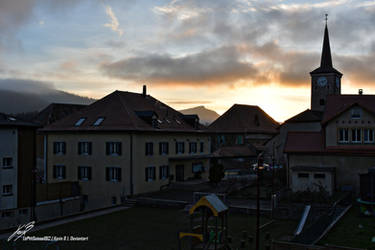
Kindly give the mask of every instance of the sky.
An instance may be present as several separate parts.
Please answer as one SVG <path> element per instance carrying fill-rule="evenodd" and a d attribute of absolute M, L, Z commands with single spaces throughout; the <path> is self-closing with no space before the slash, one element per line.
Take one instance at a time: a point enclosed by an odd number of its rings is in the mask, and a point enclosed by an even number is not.
<path fill-rule="evenodd" d="M 142 85 L 146 84 L 148 93 L 177 109 L 203 105 L 222 114 L 235 103 L 258 105 L 277 121 L 283 121 L 310 107 L 310 72 L 319 66 L 326 12 L 328 16 L 328 26 L 334 67 L 343 73 L 342 94 L 358 93 L 358 89 L 362 88 L 365 94 L 375 94 L 375 1 L 330 0 L 326 1 L 280 0 L 86 0 L 0 0 L 0 80 L 22 79 L 38 89 L 57 89 L 94 98 L 100 98 L 116 90 L 142 92 Z"/>

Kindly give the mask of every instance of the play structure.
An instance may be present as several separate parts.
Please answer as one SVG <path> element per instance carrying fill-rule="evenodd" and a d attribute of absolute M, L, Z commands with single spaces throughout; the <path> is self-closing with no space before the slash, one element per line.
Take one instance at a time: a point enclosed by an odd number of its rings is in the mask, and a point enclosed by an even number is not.
<path fill-rule="evenodd" d="M 375 167 L 373 167 L 368 169 L 368 173 L 364 174 L 360 174 L 360 198 L 356 199 L 360 207 L 360 211 L 363 215 L 370 216 L 375 216 Z"/>
<path fill-rule="evenodd" d="M 182 242 L 188 242 L 188 249 L 213 249 L 217 250 L 222 249 L 226 249 L 228 233 L 228 207 L 214 194 L 203 196 L 199 201 L 198 201 L 189 209 L 190 225 L 190 232 L 179 232 L 178 236 L 179 246 L 179 250 L 182 250 Z"/>

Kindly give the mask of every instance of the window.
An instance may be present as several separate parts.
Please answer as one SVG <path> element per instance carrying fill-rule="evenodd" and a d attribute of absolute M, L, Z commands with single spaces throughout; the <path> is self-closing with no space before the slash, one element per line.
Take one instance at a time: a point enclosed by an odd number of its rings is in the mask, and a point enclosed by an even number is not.
<path fill-rule="evenodd" d="M 92 125 L 97 126 L 101 125 L 102 121 L 103 123 L 104 117 L 100 117 L 95 121 L 96 122 Z"/>
<path fill-rule="evenodd" d="M 309 178 L 309 174 L 307 173 L 298 173 L 298 178 Z"/>
<path fill-rule="evenodd" d="M 314 178 L 317 179 L 324 179 L 325 178 L 325 174 L 317 173 L 318 174 L 314 174 Z"/>
<path fill-rule="evenodd" d="M 84 181 L 91 180 L 91 167 L 86 167 L 80 166 L 82 167 L 78 167 L 78 178 L 79 180 Z"/>
<path fill-rule="evenodd" d="M 367 143 L 373 143 L 374 141 L 374 130 L 372 129 L 364 129 L 364 142 Z"/>
<path fill-rule="evenodd" d="M 117 167 L 107 167 L 106 170 L 106 180 L 109 181 L 116 182 L 120 182 L 121 180 L 121 168 Z"/>
<path fill-rule="evenodd" d="M 359 128 L 355 128 L 351 129 L 352 138 L 352 142 L 355 143 L 360 143 L 362 142 L 361 133 L 361 129 Z"/>
<path fill-rule="evenodd" d="M 121 155 L 122 152 L 121 147 L 121 142 L 107 142 L 106 145 L 106 154 L 109 155 Z"/>
<path fill-rule="evenodd" d="M 204 172 L 203 165 L 202 163 L 193 163 L 192 166 L 192 173 L 199 173 Z"/>
<path fill-rule="evenodd" d="M 160 166 L 159 169 L 159 179 L 164 180 L 168 178 L 169 176 L 169 166 L 165 165 L 164 166 Z"/>
<path fill-rule="evenodd" d="M 153 143 L 151 142 L 149 142 L 145 144 L 145 155 L 148 156 L 154 155 L 153 154 Z"/>
<path fill-rule="evenodd" d="M 64 165 L 54 165 L 53 168 L 53 178 L 56 179 L 65 179 L 66 177 L 66 169 Z"/>
<path fill-rule="evenodd" d="M 19 215 L 27 215 L 28 213 L 28 209 L 21 209 L 17 212 L 19 212 Z"/>
<path fill-rule="evenodd" d="M 12 159 L 13 160 L 11 157 L 4 157 L 2 162 L 3 166 L 3 168 L 11 168 L 14 166 L 12 165 L 13 163 Z"/>
<path fill-rule="evenodd" d="M 176 154 L 183 154 L 184 152 L 184 142 L 176 142 Z"/>
<path fill-rule="evenodd" d="M 167 155 L 169 152 L 169 146 L 168 142 L 160 142 L 159 145 L 159 154 L 162 155 Z"/>
<path fill-rule="evenodd" d="M 117 203 L 117 198 L 118 197 L 114 196 L 111 198 L 112 204 L 112 205 L 116 205 Z"/>
<path fill-rule="evenodd" d="M 220 145 L 221 144 L 225 144 L 225 136 L 223 135 L 219 136 L 218 135 L 217 139 Z"/>
<path fill-rule="evenodd" d="M 320 105 L 323 106 L 325 105 L 325 100 L 324 99 L 320 99 Z"/>
<path fill-rule="evenodd" d="M 12 185 L 3 185 L 3 189 L 2 194 L 4 196 L 11 196 L 12 194 Z"/>
<path fill-rule="evenodd" d="M 80 118 L 75 124 L 75 126 L 81 126 L 86 119 L 87 118 Z"/>
<path fill-rule="evenodd" d="M 193 153 L 191 154 L 197 153 L 197 143 L 195 142 L 190 142 L 189 145 L 189 153 Z"/>
<path fill-rule="evenodd" d="M 54 154 L 65 154 L 66 152 L 66 143 L 64 142 L 54 142 L 53 145 L 53 150 Z"/>
<path fill-rule="evenodd" d="M 339 143 L 348 143 L 349 141 L 349 132 L 348 128 L 340 128 L 339 131 Z"/>
<path fill-rule="evenodd" d="M 236 139 L 236 144 L 241 145 L 244 143 L 243 140 L 244 142 L 243 137 L 242 135 L 238 135 Z"/>
<path fill-rule="evenodd" d="M 155 174 L 155 167 L 151 166 L 152 167 L 146 167 L 145 170 L 145 181 L 148 182 L 154 181 L 156 179 Z"/>
<path fill-rule="evenodd" d="M 362 112 L 361 108 L 357 107 L 356 107 L 352 109 L 351 112 L 351 118 L 354 119 L 360 119 L 361 117 L 361 112 Z"/>
<path fill-rule="evenodd" d="M 200 153 L 203 153 L 204 151 L 204 142 L 200 142 Z"/>
<path fill-rule="evenodd" d="M 91 155 L 92 153 L 92 143 L 90 142 L 79 142 L 78 145 L 78 154 L 81 155 Z"/>
<path fill-rule="evenodd" d="M 14 211 L 6 211 L 2 212 L 2 217 L 13 217 L 14 215 Z"/>

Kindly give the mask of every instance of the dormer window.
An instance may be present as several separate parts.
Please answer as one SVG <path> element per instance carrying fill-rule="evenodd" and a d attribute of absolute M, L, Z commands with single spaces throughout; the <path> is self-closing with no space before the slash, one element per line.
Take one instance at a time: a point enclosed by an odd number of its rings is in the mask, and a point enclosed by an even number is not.
<path fill-rule="evenodd" d="M 362 112 L 361 108 L 357 107 L 352 109 L 351 118 L 354 119 L 360 119 L 361 117 L 361 112 L 362 114 L 361 110 Z"/>
<path fill-rule="evenodd" d="M 82 124 L 86 119 L 87 118 L 80 118 L 75 124 L 75 126 L 81 126 Z"/>
<path fill-rule="evenodd" d="M 104 117 L 100 117 L 95 121 L 96 122 L 92 125 L 97 126 L 101 125 L 102 121 L 103 123 Z"/>

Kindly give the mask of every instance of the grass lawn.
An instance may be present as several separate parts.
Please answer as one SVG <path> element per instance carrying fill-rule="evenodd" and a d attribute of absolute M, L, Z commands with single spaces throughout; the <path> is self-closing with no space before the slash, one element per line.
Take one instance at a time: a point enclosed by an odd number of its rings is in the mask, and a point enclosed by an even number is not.
<path fill-rule="evenodd" d="M 60 249 L 77 249 L 81 250 L 88 249 L 166 249 L 177 249 L 177 232 L 187 230 L 189 226 L 189 220 L 186 212 L 182 210 L 162 208 L 137 207 L 94 218 L 87 219 L 58 226 L 33 233 L 27 233 L 27 236 L 88 236 L 89 240 L 86 242 L 59 242 Z M 242 231 L 246 230 L 249 235 L 255 236 L 255 224 L 256 220 L 255 216 L 240 214 L 229 214 L 229 233 L 237 244 L 232 245 L 237 248 L 242 235 Z M 291 234 L 295 230 L 297 222 L 283 221 L 277 221 L 264 229 L 260 239 L 264 239 L 264 232 L 270 232 L 273 238 L 279 238 L 287 234 Z M 20 238 L 17 242 L 17 249 L 44 249 L 46 242 L 23 242 Z M 0 250 L 12 249 L 9 244 L 4 240 L 0 242 Z M 270 220 L 266 218 L 261 218 L 261 225 Z M 50 247 L 49 249 L 57 249 Z"/>
<path fill-rule="evenodd" d="M 372 237 L 375 237 L 375 217 L 364 217 L 360 215 L 358 207 L 352 207 L 347 213 L 334 227 L 319 243 L 319 245 L 329 244 L 360 248 L 375 249 L 375 243 L 371 242 Z"/>

